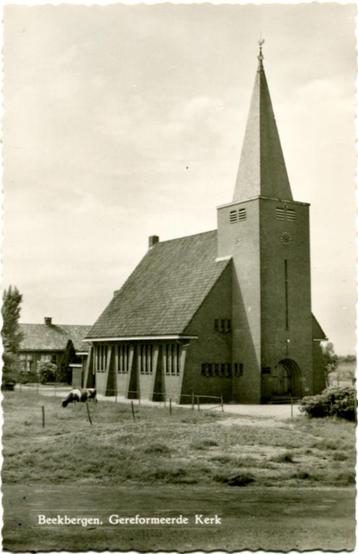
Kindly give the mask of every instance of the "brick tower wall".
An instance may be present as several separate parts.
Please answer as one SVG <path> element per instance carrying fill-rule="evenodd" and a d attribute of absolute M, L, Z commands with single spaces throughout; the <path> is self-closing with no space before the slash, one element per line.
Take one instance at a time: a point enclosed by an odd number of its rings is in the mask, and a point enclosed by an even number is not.
<path fill-rule="evenodd" d="M 309 205 L 297 202 L 282 201 L 271 199 L 260 199 L 260 223 L 261 319 L 261 358 L 262 367 L 272 369 L 281 359 L 292 359 L 297 363 L 302 373 L 302 393 L 313 393 L 312 352 L 312 327 L 310 271 L 309 222 Z"/>
<path fill-rule="evenodd" d="M 232 255 L 233 265 L 232 283 L 233 321 L 232 344 L 232 361 L 242 363 L 242 375 L 237 379 L 233 381 L 233 400 L 244 403 L 260 403 L 261 395 L 261 379 L 260 375 L 261 361 L 261 338 L 260 317 L 261 309 L 260 286 L 260 250 L 259 246 L 260 230 L 259 200 L 253 200 L 245 202 L 235 203 L 218 208 L 218 257 Z"/>

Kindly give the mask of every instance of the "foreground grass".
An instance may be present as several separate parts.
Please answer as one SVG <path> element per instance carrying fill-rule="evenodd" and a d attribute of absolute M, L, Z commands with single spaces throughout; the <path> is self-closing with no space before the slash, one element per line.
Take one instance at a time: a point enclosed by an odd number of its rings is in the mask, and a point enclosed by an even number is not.
<path fill-rule="evenodd" d="M 275 420 L 234 417 L 212 412 L 196 412 L 183 408 L 175 408 L 171 417 L 164 407 L 136 407 L 136 418 L 133 422 L 130 405 L 102 402 L 90 405 L 94 425 L 89 425 L 85 404 L 62 408 L 60 398 L 38 396 L 35 392 L 6 393 L 3 403 L 4 416 L 3 443 L 4 461 L 2 475 L 4 483 L 53 483 L 78 481 L 117 485 L 125 483 L 160 484 L 209 484 L 265 486 L 346 486 L 354 483 L 355 448 L 355 426 L 350 422 L 330 420 L 309 420 L 303 417 L 279 423 Z M 41 427 L 41 405 L 45 405 L 46 427 Z"/>

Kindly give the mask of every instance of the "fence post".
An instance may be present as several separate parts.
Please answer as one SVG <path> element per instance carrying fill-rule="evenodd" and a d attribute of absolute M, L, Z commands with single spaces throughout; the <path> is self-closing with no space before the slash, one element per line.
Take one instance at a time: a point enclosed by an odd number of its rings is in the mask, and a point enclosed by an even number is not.
<path fill-rule="evenodd" d="M 45 406 L 43 405 L 41 406 L 42 414 L 42 426 L 44 429 L 45 425 Z"/>
<path fill-rule="evenodd" d="M 291 418 L 293 418 L 293 398 L 291 394 Z"/>
<path fill-rule="evenodd" d="M 194 410 L 195 406 L 195 399 L 194 392 L 192 392 L 192 405 L 191 409 Z"/>
<path fill-rule="evenodd" d="M 57 384 L 55 380 L 54 387 L 54 395 L 56 398 L 57 392 Z"/>
<path fill-rule="evenodd" d="M 92 421 L 90 413 L 89 406 L 88 402 L 86 402 L 86 407 L 87 411 L 88 419 L 91 425 L 92 425 Z"/>
<path fill-rule="evenodd" d="M 197 410 L 200 411 L 200 398 L 198 394 L 197 399 Z"/>
<path fill-rule="evenodd" d="M 171 416 L 172 414 L 172 400 L 170 396 L 169 401 L 169 412 Z"/>
<path fill-rule="evenodd" d="M 222 393 L 221 395 L 221 408 L 222 412 L 224 412 L 223 397 Z"/>
<path fill-rule="evenodd" d="M 135 414 L 133 400 L 131 400 L 131 408 L 133 420 L 135 420 Z"/>

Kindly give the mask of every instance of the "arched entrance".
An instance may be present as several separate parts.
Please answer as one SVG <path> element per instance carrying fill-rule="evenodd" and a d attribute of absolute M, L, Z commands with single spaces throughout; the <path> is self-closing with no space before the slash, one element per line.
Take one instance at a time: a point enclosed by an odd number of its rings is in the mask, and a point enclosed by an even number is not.
<path fill-rule="evenodd" d="M 301 371 L 298 365 L 294 360 L 286 358 L 280 361 L 275 367 L 273 373 L 274 378 L 273 387 L 273 396 L 285 396 L 300 397 L 302 394 L 302 376 Z"/>
<path fill-rule="evenodd" d="M 298 398 L 302 396 L 302 373 L 298 365 L 294 360 L 287 358 L 281 360 L 272 368 L 263 368 L 262 373 L 262 402 L 279 401 L 288 401 L 291 397 Z"/>

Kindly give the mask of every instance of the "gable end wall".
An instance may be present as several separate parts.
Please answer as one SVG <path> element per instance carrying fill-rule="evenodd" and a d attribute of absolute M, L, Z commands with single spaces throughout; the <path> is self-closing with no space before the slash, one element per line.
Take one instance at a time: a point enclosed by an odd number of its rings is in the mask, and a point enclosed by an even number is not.
<path fill-rule="evenodd" d="M 188 348 L 182 384 L 182 402 L 189 402 L 192 391 L 196 394 L 220 396 L 222 394 L 225 401 L 231 400 L 232 390 L 232 378 L 223 376 L 201 376 L 201 367 L 203 363 L 231 363 L 231 356 L 232 338 L 231 333 L 222 333 L 214 329 L 214 319 L 232 319 L 232 266 L 230 262 L 213 287 L 190 323 L 185 330 L 183 334 L 196 335 L 198 339 L 192 340 Z"/>

